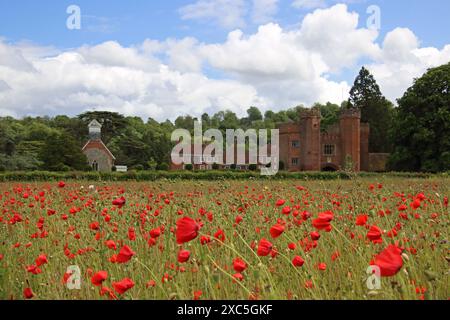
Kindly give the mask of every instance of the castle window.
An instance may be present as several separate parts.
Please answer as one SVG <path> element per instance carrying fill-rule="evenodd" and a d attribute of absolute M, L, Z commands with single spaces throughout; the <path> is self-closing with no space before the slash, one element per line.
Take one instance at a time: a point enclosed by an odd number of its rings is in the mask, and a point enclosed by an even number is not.
<path fill-rule="evenodd" d="M 292 148 L 299 148 L 300 146 L 300 141 L 298 140 L 293 140 L 291 143 Z"/>
<path fill-rule="evenodd" d="M 330 144 L 326 144 L 325 146 L 324 144 L 324 155 L 329 156 L 334 156 L 335 154 L 335 145 Z"/>
<path fill-rule="evenodd" d="M 299 163 L 299 158 L 292 158 L 291 160 L 291 164 L 294 166 L 297 166 Z"/>
<path fill-rule="evenodd" d="M 98 162 L 97 161 L 93 161 L 92 166 L 93 171 L 99 171 L 99 170 Z"/>

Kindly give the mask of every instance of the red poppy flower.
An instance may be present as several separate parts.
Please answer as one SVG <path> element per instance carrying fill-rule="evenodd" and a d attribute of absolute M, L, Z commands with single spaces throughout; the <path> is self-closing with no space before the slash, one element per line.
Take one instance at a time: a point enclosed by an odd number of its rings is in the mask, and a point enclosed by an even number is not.
<path fill-rule="evenodd" d="M 311 217 L 311 213 L 307 211 L 303 211 L 301 214 L 303 220 L 305 221 L 307 220 Z"/>
<path fill-rule="evenodd" d="M 313 241 L 315 241 L 319 240 L 321 236 L 320 235 L 318 232 L 314 231 L 310 233 L 310 236 Z"/>
<path fill-rule="evenodd" d="M 281 199 L 279 199 L 278 201 L 277 199 L 276 206 L 278 206 L 279 207 L 285 204 L 285 200 Z"/>
<path fill-rule="evenodd" d="M 156 228 L 150 231 L 150 234 L 151 238 L 158 238 L 161 234 L 161 228 L 157 227 L 159 228 Z"/>
<path fill-rule="evenodd" d="M 191 218 L 187 217 L 183 217 L 178 220 L 176 224 L 177 225 L 176 234 L 177 243 L 182 244 L 190 241 L 194 239 L 198 236 L 198 232 L 200 228 L 199 224 L 196 222 Z"/>
<path fill-rule="evenodd" d="M 418 198 L 416 198 L 410 205 L 414 210 L 418 209 L 421 205 L 421 200 Z"/>
<path fill-rule="evenodd" d="M 233 260 L 233 269 L 237 272 L 242 272 L 247 268 L 247 264 L 241 259 L 239 258 L 237 258 Z"/>
<path fill-rule="evenodd" d="M 424 194 L 422 193 L 418 193 L 420 194 L 417 194 L 416 198 L 420 200 L 421 201 L 425 200 L 426 198 Z"/>
<path fill-rule="evenodd" d="M 183 263 L 188 261 L 190 256 L 190 251 L 186 250 L 181 250 L 178 254 L 178 261 L 179 263 Z"/>
<path fill-rule="evenodd" d="M 205 236 L 201 236 L 200 239 L 200 243 L 203 245 L 205 245 L 211 242 L 211 240 L 210 236 L 204 235 Z"/>
<path fill-rule="evenodd" d="M 234 279 L 240 281 L 242 281 L 244 278 L 242 274 L 240 273 L 235 273 L 233 276 Z"/>
<path fill-rule="evenodd" d="M 30 299 L 34 297 L 34 294 L 31 288 L 25 288 L 23 291 L 23 295 L 25 299 Z"/>
<path fill-rule="evenodd" d="M 123 197 L 119 197 L 121 198 L 118 198 L 114 200 L 113 200 L 112 204 L 119 207 L 120 208 L 122 208 L 126 203 L 126 199 Z"/>
<path fill-rule="evenodd" d="M 337 260 L 340 256 L 340 252 L 339 251 L 335 251 L 332 255 L 332 261 L 333 261 Z"/>
<path fill-rule="evenodd" d="M 282 213 L 283 214 L 287 215 L 290 214 L 291 210 L 291 207 L 287 206 L 285 206 L 284 208 L 283 206 Z"/>
<path fill-rule="evenodd" d="M 314 219 L 312 222 L 313 226 L 317 229 L 320 230 L 324 230 L 328 232 L 330 232 L 332 229 L 330 222 L 333 220 L 333 214 L 331 211 L 327 211 L 325 212 L 319 213 L 319 214 L 318 218 Z"/>
<path fill-rule="evenodd" d="M 284 232 L 285 228 L 284 226 L 280 224 L 276 224 L 270 228 L 270 233 L 272 237 L 273 238 L 277 238 Z"/>
<path fill-rule="evenodd" d="M 64 188 L 66 184 L 65 183 L 64 181 L 60 181 L 59 183 L 58 181 L 58 187 L 60 188 Z"/>
<path fill-rule="evenodd" d="M 94 286 L 101 286 L 103 281 L 105 281 L 107 278 L 107 272 L 105 271 L 98 271 L 91 279 L 91 281 Z"/>
<path fill-rule="evenodd" d="M 368 219 L 368 215 L 358 215 L 356 218 L 356 225 L 358 226 L 362 226 L 366 225 Z"/>
<path fill-rule="evenodd" d="M 305 262 L 300 256 L 296 256 L 292 261 L 292 263 L 295 267 L 299 267 L 303 266 L 304 262 Z"/>
<path fill-rule="evenodd" d="M 45 254 L 42 254 L 38 256 L 38 257 L 35 261 L 35 262 L 38 267 L 44 264 L 48 263 L 48 262 L 47 258 Z"/>
<path fill-rule="evenodd" d="M 130 227 L 128 231 L 128 237 L 130 241 L 134 241 L 136 240 L 136 236 L 135 229 L 132 227 Z"/>
<path fill-rule="evenodd" d="M 92 222 L 89 227 L 90 227 L 91 230 L 98 230 L 100 225 L 99 226 L 99 222 Z"/>
<path fill-rule="evenodd" d="M 367 238 L 373 242 L 376 243 L 381 243 L 382 241 L 382 237 L 381 239 L 382 234 L 382 230 L 378 227 L 374 225 L 372 226 L 371 226 L 367 234 Z"/>
<path fill-rule="evenodd" d="M 266 256 L 270 254 L 272 250 L 273 246 L 272 243 L 265 239 L 261 239 L 258 245 L 257 254 L 259 256 Z"/>
<path fill-rule="evenodd" d="M 135 252 L 128 246 L 126 245 L 122 247 L 119 253 L 116 258 L 116 262 L 121 263 L 125 263 L 129 261 L 135 254 Z"/>
<path fill-rule="evenodd" d="M 107 287 L 102 287 L 100 291 L 100 295 L 103 296 L 106 294 L 108 294 L 110 300 L 116 300 L 117 298 L 117 297 L 112 290 L 113 289 L 111 289 Z"/>
<path fill-rule="evenodd" d="M 400 248 L 395 245 L 390 245 L 374 258 L 369 265 L 375 265 L 379 267 L 381 272 L 381 276 L 385 277 L 389 277 L 393 276 L 399 272 L 403 265 L 403 260 L 401 255 L 402 251 Z"/>
<path fill-rule="evenodd" d="M 130 289 L 134 287 L 135 283 L 131 279 L 127 278 L 124 278 L 124 279 L 118 282 L 113 282 L 112 285 L 113 286 L 115 291 L 120 294 L 123 294 Z"/>
<path fill-rule="evenodd" d="M 27 267 L 27 271 L 35 275 L 42 273 L 42 270 L 40 268 L 35 265 L 32 265 Z"/>
<path fill-rule="evenodd" d="M 202 291 L 198 290 L 200 291 L 195 291 L 194 294 L 194 300 L 199 300 L 202 295 Z"/>
<path fill-rule="evenodd" d="M 318 265 L 318 269 L 322 271 L 325 271 L 327 266 L 325 263 L 319 263 Z"/>
<path fill-rule="evenodd" d="M 223 230 L 222 229 L 218 229 L 218 230 L 214 235 L 214 237 L 222 242 L 226 241 L 225 240 L 225 234 Z"/>
<path fill-rule="evenodd" d="M 116 243 L 112 240 L 107 240 L 105 243 L 108 248 L 111 249 L 116 250 L 117 248 Z"/>

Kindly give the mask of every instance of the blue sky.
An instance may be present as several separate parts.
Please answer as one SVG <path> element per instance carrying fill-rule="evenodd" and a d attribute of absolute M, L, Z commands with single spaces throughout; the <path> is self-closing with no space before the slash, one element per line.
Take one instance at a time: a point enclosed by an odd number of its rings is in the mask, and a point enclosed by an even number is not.
<path fill-rule="evenodd" d="M 354 79 L 362 65 L 366 65 L 375 76 L 386 96 L 394 102 L 426 69 L 450 61 L 450 0 L 188 0 L 154 1 L 135 0 L 121 1 L 93 0 L 1 0 L 0 5 L 0 113 L 16 116 L 65 113 L 71 115 L 95 108 L 160 119 L 172 118 L 185 113 L 198 115 L 205 111 L 212 112 L 228 109 L 242 115 L 250 104 L 265 110 L 277 110 L 301 104 L 308 106 L 316 102 L 340 102 L 346 97 Z M 72 4 L 81 8 L 81 30 L 66 29 L 67 9 Z M 367 29 L 367 7 L 377 5 L 381 11 L 380 29 L 374 33 Z"/>
<path fill-rule="evenodd" d="M 13 42 L 27 40 L 42 45 L 52 45 L 61 48 L 69 48 L 87 44 L 94 44 L 109 40 L 115 40 L 126 46 L 140 42 L 148 38 L 162 40 L 170 37 L 181 38 L 188 36 L 194 37 L 206 42 L 224 41 L 231 28 L 224 28 L 214 24 L 181 19 L 179 9 L 191 3 L 189 0 L 152 1 L 144 0 L 112 1 L 108 0 L 57 0 L 42 0 L 38 1 L 26 0 L 2 0 L 0 4 L 0 35 Z M 450 9 L 450 0 L 380 0 L 362 1 L 347 1 L 349 8 L 359 13 L 361 17 L 367 16 L 366 10 L 369 5 L 379 5 L 382 15 L 381 36 L 396 27 L 405 27 L 411 29 L 419 38 L 423 46 L 443 47 L 450 39 L 450 20 L 448 16 Z M 299 23 L 304 15 L 313 10 L 293 8 L 291 0 L 280 0 L 278 12 L 273 20 L 285 27 L 293 26 Z M 81 7 L 84 26 L 81 30 L 71 31 L 64 26 L 67 18 L 66 9 L 71 3 Z M 246 26 L 242 29 L 248 32 L 254 32 L 258 26 L 248 20 Z M 329 1 L 330 6 L 335 1 Z"/>

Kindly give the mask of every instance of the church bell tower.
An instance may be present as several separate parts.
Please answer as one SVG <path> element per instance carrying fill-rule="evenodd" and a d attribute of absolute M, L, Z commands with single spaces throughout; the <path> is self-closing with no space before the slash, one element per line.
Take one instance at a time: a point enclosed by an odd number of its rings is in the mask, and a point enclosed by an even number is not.
<path fill-rule="evenodd" d="M 92 140 L 101 140 L 101 131 L 102 125 L 96 120 L 94 120 L 90 122 L 88 126 L 89 130 L 89 139 Z"/>

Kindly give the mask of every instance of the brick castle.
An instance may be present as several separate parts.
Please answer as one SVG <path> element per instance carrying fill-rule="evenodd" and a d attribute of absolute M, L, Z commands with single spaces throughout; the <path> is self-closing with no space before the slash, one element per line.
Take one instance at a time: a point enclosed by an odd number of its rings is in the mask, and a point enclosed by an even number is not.
<path fill-rule="evenodd" d="M 278 126 L 280 138 L 279 145 L 279 153 L 282 169 L 293 172 L 300 171 L 334 171 L 348 169 L 355 171 L 385 171 L 388 154 L 369 153 L 369 141 L 370 129 L 369 124 L 361 123 L 361 112 L 356 109 L 346 109 L 341 111 L 338 123 L 331 126 L 325 131 L 321 131 L 321 115 L 318 109 L 314 108 L 303 112 L 300 116 L 300 122 L 283 123 Z M 192 165 L 194 170 L 211 170 L 214 166 L 204 163 Z M 184 170 L 186 165 L 175 165 L 171 163 L 170 170 Z M 249 164 L 236 166 L 236 170 L 249 170 Z M 219 165 L 218 169 L 230 169 L 231 165 Z M 203 156 L 192 154 L 191 158 L 194 163 L 194 158 Z M 247 153 L 246 160 L 249 158 Z"/>
<path fill-rule="evenodd" d="M 280 160 L 288 171 L 334 171 L 347 168 L 356 171 L 370 171 L 369 139 L 370 129 L 368 124 L 361 122 L 361 114 L 359 110 L 353 109 L 348 109 L 341 111 L 339 122 L 329 127 L 325 132 L 321 131 L 321 117 L 319 109 L 312 109 L 302 113 L 300 117 L 300 123 L 286 123 L 279 126 L 280 134 Z"/>

